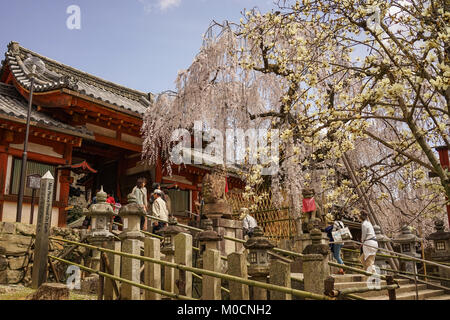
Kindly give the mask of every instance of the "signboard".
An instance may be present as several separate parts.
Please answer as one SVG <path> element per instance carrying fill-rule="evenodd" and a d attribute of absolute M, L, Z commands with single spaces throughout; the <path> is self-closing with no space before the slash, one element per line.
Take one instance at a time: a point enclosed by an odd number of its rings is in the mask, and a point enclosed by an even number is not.
<path fill-rule="evenodd" d="M 36 189 L 40 189 L 41 177 L 39 174 L 35 174 L 27 176 L 27 185 L 26 183 L 27 188 Z"/>

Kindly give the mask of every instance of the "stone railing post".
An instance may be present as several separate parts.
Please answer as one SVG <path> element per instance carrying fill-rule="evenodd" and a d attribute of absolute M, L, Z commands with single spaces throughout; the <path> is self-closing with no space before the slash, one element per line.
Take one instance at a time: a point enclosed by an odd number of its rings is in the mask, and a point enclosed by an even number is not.
<path fill-rule="evenodd" d="M 228 262 L 228 274 L 239 277 L 244 279 L 248 279 L 247 262 L 247 258 L 245 253 L 239 253 L 237 252 L 229 254 L 227 258 Z M 230 300 L 249 300 L 249 287 L 246 285 L 232 281 L 230 281 L 229 284 L 230 296 Z"/>
<path fill-rule="evenodd" d="M 433 241 L 433 252 L 431 256 L 432 260 L 439 263 L 450 263 L 450 232 L 445 230 L 445 226 L 444 221 L 439 219 L 435 221 L 435 232 L 429 235 L 426 239 Z M 450 270 L 447 268 L 439 267 L 439 277 L 450 279 Z M 450 280 L 441 280 L 441 285 L 450 288 L 450 281 Z M 450 289 L 445 292 L 450 294 Z"/>
<path fill-rule="evenodd" d="M 290 264 L 283 262 L 284 261 L 274 260 L 270 265 L 270 283 L 274 285 L 282 286 L 284 287 L 291 288 L 291 275 Z M 274 291 L 270 291 L 270 300 L 290 300 L 292 299 L 290 294 Z"/>
<path fill-rule="evenodd" d="M 145 262 L 144 267 L 144 281 L 145 285 L 158 289 L 161 289 L 161 266 L 158 264 L 147 262 Z M 160 260 L 160 239 L 146 237 L 144 241 L 144 256 Z M 145 290 L 145 300 L 161 300 L 161 294 L 155 293 Z"/>
<path fill-rule="evenodd" d="M 192 235 L 184 233 L 180 233 L 175 236 L 174 240 L 175 244 L 175 263 L 191 267 L 192 265 Z M 176 270 L 175 275 L 175 293 L 178 294 L 187 296 L 192 298 L 192 273 L 181 270 Z"/>
<path fill-rule="evenodd" d="M 108 259 L 109 265 L 110 270 L 113 275 L 120 277 L 120 266 L 121 258 L 119 255 L 108 253 L 106 255 Z M 116 280 L 109 279 L 105 279 L 104 300 L 115 300 L 118 298 L 115 292 L 113 282 Z M 121 251 L 121 241 L 108 241 L 106 247 L 106 248 L 112 250 L 117 251 Z M 116 281 L 117 288 L 120 288 L 120 282 Z"/>
<path fill-rule="evenodd" d="M 221 279 L 205 275 L 204 274 L 202 282 L 202 300 L 221 300 Z M 220 251 L 212 249 L 206 249 L 203 254 L 203 267 L 204 269 L 216 272 L 220 272 Z"/>
<path fill-rule="evenodd" d="M 304 290 L 310 292 L 320 294 L 324 294 L 325 290 L 325 281 L 330 274 L 330 268 L 328 264 L 329 248 L 327 244 L 321 244 L 322 232 L 317 229 L 313 229 L 310 233 L 312 244 L 308 245 L 303 251 L 303 263 L 304 285 Z"/>
<path fill-rule="evenodd" d="M 120 209 L 119 214 L 123 219 L 124 231 L 118 236 L 122 241 L 122 252 L 140 256 L 141 254 L 141 246 L 144 236 L 140 230 L 140 224 L 141 216 L 145 215 L 143 208 L 137 204 L 135 196 L 132 194 L 128 194 L 128 204 L 124 206 Z M 135 282 L 140 283 L 140 273 L 141 261 L 136 259 L 122 257 L 121 276 L 123 278 Z M 120 292 L 122 300 L 141 300 L 140 288 L 124 283 L 122 283 Z"/>

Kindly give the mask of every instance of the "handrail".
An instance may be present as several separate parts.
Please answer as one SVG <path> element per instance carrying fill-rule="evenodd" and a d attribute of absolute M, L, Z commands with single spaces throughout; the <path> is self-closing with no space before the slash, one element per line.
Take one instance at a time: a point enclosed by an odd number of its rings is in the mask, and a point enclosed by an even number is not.
<path fill-rule="evenodd" d="M 197 278 L 201 280 L 203 280 L 203 277 L 193 272 L 192 271 L 192 275 Z M 230 293 L 230 290 L 221 286 L 221 290 L 227 293 Z"/>
<path fill-rule="evenodd" d="M 426 260 L 409 256 L 404 254 L 399 253 L 385 249 L 368 245 L 369 244 L 364 244 L 360 242 L 353 240 L 348 240 L 344 242 L 351 242 L 359 244 L 382 251 L 396 254 L 400 256 L 396 258 L 403 257 L 409 258 L 412 260 L 426 263 L 432 265 L 438 266 L 446 269 L 450 269 L 450 266 L 445 265 L 431 261 Z"/>
<path fill-rule="evenodd" d="M 182 300 L 198 300 L 198 299 L 176 294 L 148 286 L 138 283 L 119 277 L 104 272 L 89 268 L 85 266 L 63 259 L 50 255 L 48 257 L 54 260 L 56 260 L 67 264 L 76 266 L 83 270 L 88 272 L 97 274 L 100 276 L 132 285 L 133 286 L 169 297 Z"/>
<path fill-rule="evenodd" d="M 396 256 L 383 254 L 379 253 L 377 253 L 376 256 L 390 258 L 395 258 L 401 260 L 410 261 L 414 261 L 414 259 L 412 259 L 412 257 L 407 258 L 405 257 Z M 346 248 L 341 248 L 342 251 L 353 252 L 359 253 L 359 251 L 357 250 Z M 442 263 L 441 261 L 441 264 L 446 265 L 450 265 L 449 263 Z M 428 262 L 424 262 L 427 263 L 428 265 Z M 427 261 L 429 260 L 424 260 Z M 331 241 L 330 243 L 332 243 Z"/>
<path fill-rule="evenodd" d="M 94 246 L 60 238 L 50 237 L 51 239 L 73 244 L 97 250 L 103 252 L 120 255 L 120 256 L 158 264 L 189 272 L 193 272 L 218 278 L 236 282 L 254 287 L 258 287 L 269 290 L 281 292 L 305 298 L 320 300 L 333 300 L 332 298 L 322 295 L 309 292 L 275 285 L 252 280 L 244 279 L 239 277 L 203 269 L 197 268 L 160 260 L 153 258 L 140 256 L 132 254 Z"/>

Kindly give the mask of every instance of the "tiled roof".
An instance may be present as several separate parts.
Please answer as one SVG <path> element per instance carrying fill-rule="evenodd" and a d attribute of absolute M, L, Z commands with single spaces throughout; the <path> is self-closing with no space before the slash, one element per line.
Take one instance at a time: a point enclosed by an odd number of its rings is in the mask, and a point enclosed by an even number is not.
<path fill-rule="evenodd" d="M 24 122 L 26 121 L 28 110 L 28 103 L 20 95 L 16 90 L 14 86 L 0 83 L 0 119 L 10 119 L 13 121 L 20 119 Z M 86 138 L 93 138 L 93 134 L 84 127 L 75 127 L 65 124 L 54 119 L 47 115 L 37 111 L 34 105 L 31 112 L 31 124 L 38 127 L 46 128 L 79 137 Z"/>
<path fill-rule="evenodd" d="M 46 68 L 44 74 L 35 79 L 35 92 L 44 92 L 64 88 L 72 90 L 84 95 L 100 100 L 111 105 L 117 106 L 118 111 L 130 112 L 135 114 L 140 117 L 145 113 L 146 108 L 151 105 L 150 98 L 150 94 L 141 92 L 118 85 L 73 68 L 38 54 L 22 47 L 17 42 L 11 42 L 8 46 L 8 50 L 5 55 L 6 59 L 5 61 L 9 66 L 13 75 L 22 87 L 29 89 L 30 84 L 29 73 L 23 62 L 29 55 L 40 58 L 44 63 Z"/>

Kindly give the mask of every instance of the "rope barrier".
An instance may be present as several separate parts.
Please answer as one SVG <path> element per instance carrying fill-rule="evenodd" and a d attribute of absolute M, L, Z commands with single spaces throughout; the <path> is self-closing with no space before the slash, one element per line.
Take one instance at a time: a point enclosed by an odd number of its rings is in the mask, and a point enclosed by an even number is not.
<path fill-rule="evenodd" d="M 60 238 L 50 237 L 51 239 L 68 243 L 74 244 L 103 252 L 120 255 L 120 256 L 139 260 L 158 264 L 174 268 L 180 270 L 206 275 L 251 286 L 258 287 L 269 290 L 281 292 L 296 296 L 318 300 L 334 300 L 327 296 L 280 286 L 274 285 L 253 280 L 244 279 L 239 277 L 220 273 L 212 271 L 178 264 L 166 261 L 164 261 L 148 257 L 144 257 L 123 252 L 120 252 L 104 248 L 94 246 Z"/>

